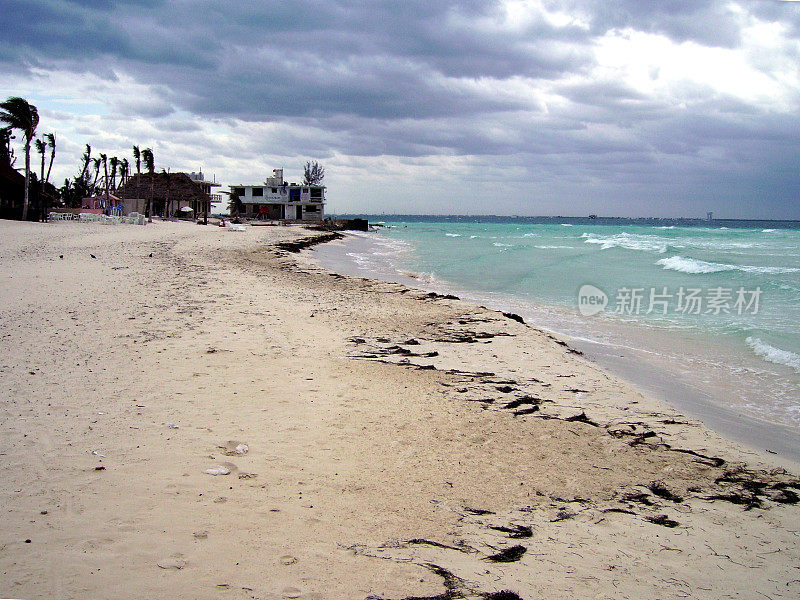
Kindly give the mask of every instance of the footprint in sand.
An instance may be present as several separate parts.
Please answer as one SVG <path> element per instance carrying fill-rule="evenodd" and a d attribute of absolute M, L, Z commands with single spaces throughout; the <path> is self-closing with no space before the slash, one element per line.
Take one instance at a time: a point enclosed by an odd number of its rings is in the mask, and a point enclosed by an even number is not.
<path fill-rule="evenodd" d="M 281 593 L 283 598 L 294 599 L 299 598 L 302 594 L 301 590 L 297 588 L 291 587 L 284 587 Z"/>
<path fill-rule="evenodd" d="M 161 560 L 157 562 L 157 566 L 162 569 L 169 570 L 180 570 L 184 568 L 187 564 L 182 554 L 176 553 L 169 557 Z"/>

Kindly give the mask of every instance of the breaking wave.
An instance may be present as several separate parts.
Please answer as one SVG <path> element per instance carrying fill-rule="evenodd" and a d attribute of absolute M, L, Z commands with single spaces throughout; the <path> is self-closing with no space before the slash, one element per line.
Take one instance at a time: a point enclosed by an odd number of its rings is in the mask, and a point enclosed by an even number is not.
<path fill-rule="evenodd" d="M 665 240 L 656 236 L 640 235 L 630 234 L 624 232 L 604 237 L 598 237 L 585 233 L 580 237 L 584 239 L 584 243 L 600 245 L 602 250 L 613 248 L 623 248 L 633 250 L 639 250 L 664 254 L 667 250 L 667 244 Z"/>
<path fill-rule="evenodd" d="M 663 269 L 692 274 L 703 274 L 727 271 L 740 271 L 749 273 L 766 274 L 779 274 L 799 272 L 800 268 L 786 267 L 763 267 L 747 265 L 740 265 L 709 262 L 677 255 L 671 257 L 658 260 L 656 264 L 661 265 Z"/>
<path fill-rule="evenodd" d="M 759 338 L 750 336 L 746 338 L 746 342 L 755 353 L 766 361 L 791 367 L 800 374 L 800 355 L 790 351 L 779 349 L 764 342 Z"/>

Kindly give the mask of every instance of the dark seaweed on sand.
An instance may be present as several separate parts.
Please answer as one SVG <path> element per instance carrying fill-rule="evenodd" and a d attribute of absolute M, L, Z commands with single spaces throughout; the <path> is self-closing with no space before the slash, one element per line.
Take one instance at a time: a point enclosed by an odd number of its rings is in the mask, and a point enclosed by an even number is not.
<path fill-rule="evenodd" d="M 493 555 L 486 557 L 486 560 L 493 562 L 499 562 L 506 563 L 519 561 L 526 552 L 527 548 L 521 545 L 516 545 L 505 549 Z"/>

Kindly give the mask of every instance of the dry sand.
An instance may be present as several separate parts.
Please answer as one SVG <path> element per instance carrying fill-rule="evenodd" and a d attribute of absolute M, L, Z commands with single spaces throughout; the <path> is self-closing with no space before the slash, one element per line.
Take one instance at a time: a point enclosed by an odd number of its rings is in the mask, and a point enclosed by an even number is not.
<path fill-rule="evenodd" d="M 796 598 L 800 595 L 800 511 L 798 478 L 653 401 L 576 355 L 564 342 L 494 311 L 391 284 L 334 275 L 317 268 L 308 254 L 279 251 L 273 243 L 315 234 L 295 227 L 261 227 L 235 232 L 183 223 L 155 223 L 146 227 L 71 223 L 40 224 L 0 221 L 2 340 L 2 523 L 0 530 L 0 596 L 19 598 L 488 598 L 505 589 L 526 598 Z M 220 466 L 228 475 L 206 474 Z"/>

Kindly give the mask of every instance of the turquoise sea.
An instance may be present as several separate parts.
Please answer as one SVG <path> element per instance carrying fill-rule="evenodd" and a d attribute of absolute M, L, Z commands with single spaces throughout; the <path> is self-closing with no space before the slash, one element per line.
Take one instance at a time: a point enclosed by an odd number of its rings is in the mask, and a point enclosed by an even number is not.
<path fill-rule="evenodd" d="M 706 402 L 737 415 L 778 424 L 800 433 L 800 222 L 652 220 L 551 218 L 370 217 L 382 225 L 377 231 L 353 237 L 338 249 L 325 247 L 319 251 L 329 267 L 365 276 L 404 282 L 428 289 L 445 290 L 493 307 L 516 311 L 538 326 L 570 335 L 583 343 L 588 354 L 626 369 L 665 374 L 664 380 L 678 381 Z"/>

